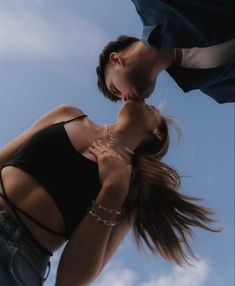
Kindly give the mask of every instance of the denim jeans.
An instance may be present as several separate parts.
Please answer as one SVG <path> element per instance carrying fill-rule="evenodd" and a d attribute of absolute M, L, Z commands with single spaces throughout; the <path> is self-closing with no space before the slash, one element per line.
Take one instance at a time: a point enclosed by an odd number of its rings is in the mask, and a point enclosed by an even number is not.
<path fill-rule="evenodd" d="M 38 245 L 24 227 L 21 226 L 16 219 L 0 206 L 0 286 L 39 286 L 43 285 L 45 275 L 49 261 L 50 256 Z"/>

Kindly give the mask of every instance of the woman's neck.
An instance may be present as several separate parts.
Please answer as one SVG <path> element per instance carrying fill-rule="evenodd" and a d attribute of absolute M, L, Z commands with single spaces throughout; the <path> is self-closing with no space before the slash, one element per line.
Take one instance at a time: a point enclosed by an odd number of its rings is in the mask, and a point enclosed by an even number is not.
<path fill-rule="evenodd" d="M 133 126 L 129 126 L 125 125 L 126 126 L 121 126 L 116 123 L 114 124 L 109 124 L 108 127 L 114 137 L 120 144 L 134 152 L 134 151 L 139 144 L 140 144 L 143 139 L 143 132 L 139 129 L 141 128 L 133 128 Z M 108 137 L 109 137 L 108 133 L 107 136 Z"/>
<path fill-rule="evenodd" d="M 128 123 L 129 122 L 123 122 L 121 123 L 117 121 L 117 122 L 110 124 L 106 124 L 113 136 L 119 143 L 125 147 L 126 147 L 132 151 L 134 151 L 137 147 L 144 139 L 144 134 L 143 130 L 141 130 L 140 126 L 141 125 L 136 122 L 134 125 L 133 121 Z M 92 123 L 92 132 L 93 136 L 92 136 L 95 141 L 99 139 L 104 142 L 107 141 L 111 143 L 113 143 L 113 147 L 118 150 L 119 153 L 126 153 L 126 155 L 130 155 L 130 153 L 126 151 L 122 148 L 113 142 L 111 142 L 110 137 L 105 129 L 105 126 L 95 124 L 94 122 L 89 122 Z"/>

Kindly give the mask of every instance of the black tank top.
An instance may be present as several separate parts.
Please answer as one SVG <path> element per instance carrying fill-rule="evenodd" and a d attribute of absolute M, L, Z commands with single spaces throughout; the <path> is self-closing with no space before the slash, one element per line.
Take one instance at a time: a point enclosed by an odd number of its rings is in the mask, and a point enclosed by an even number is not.
<path fill-rule="evenodd" d="M 2 189 L 5 192 L 3 197 L 10 206 L 14 208 L 14 212 L 18 211 L 31 219 L 42 227 L 55 234 L 64 237 L 68 239 L 87 212 L 90 202 L 95 199 L 101 188 L 98 171 L 98 164 L 81 155 L 73 146 L 64 127 L 66 123 L 86 117 L 86 114 L 72 119 L 54 124 L 42 129 L 34 134 L 15 155 L 11 158 L 9 162 L 2 167 L 9 166 L 14 166 L 25 171 L 40 183 L 50 195 L 53 199 L 58 207 L 63 217 L 65 225 L 65 233 L 61 234 L 46 227 L 12 203 L 7 196 L 3 183 L 1 178 Z"/>

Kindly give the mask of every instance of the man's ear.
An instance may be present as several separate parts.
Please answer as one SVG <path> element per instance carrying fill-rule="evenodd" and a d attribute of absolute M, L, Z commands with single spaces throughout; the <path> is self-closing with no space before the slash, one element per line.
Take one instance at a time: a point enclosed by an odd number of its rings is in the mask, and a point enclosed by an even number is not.
<path fill-rule="evenodd" d="M 109 57 L 109 59 L 112 65 L 117 66 L 123 66 L 123 61 L 119 54 L 120 53 L 114 52 L 112 52 Z"/>

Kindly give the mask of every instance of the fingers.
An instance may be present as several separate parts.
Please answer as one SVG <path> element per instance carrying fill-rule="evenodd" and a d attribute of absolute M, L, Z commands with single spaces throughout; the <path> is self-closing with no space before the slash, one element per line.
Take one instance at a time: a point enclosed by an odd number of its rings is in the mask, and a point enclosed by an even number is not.
<path fill-rule="evenodd" d="M 88 147 L 89 152 L 97 158 L 99 153 L 96 149 L 92 147 Z"/>
<path fill-rule="evenodd" d="M 92 147 L 89 147 L 89 151 L 95 156 L 110 155 L 117 157 L 121 157 L 120 154 L 119 154 L 111 147 L 109 143 L 104 143 L 99 140 L 96 142 L 94 142 Z"/>

